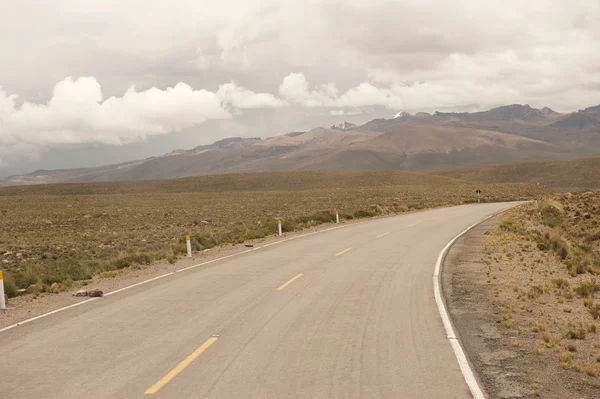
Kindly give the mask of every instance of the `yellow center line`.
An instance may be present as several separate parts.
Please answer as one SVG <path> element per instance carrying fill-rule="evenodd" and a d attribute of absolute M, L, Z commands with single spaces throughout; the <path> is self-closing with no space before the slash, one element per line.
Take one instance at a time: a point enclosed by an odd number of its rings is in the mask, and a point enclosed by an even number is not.
<path fill-rule="evenodd" d="M 180 363 L 172 370 L 154 385 L 148 389 L 145 393 L 147 395 L 151 395 L 156 393 L 169 382 L 180 373 L 190 364 L 202 353 L 212 345 L 218 338 L 218 336 L 212 336 L 184 360 Z"/>
<path fill-rule="evenodd" d="M 289 280 L 277 288 L 277 291 L 281 291 L 282 290 L 294 281 L 303 275 L 301 272 L 294 277 Z"/>
<path fill-rule="evenodd" d="M 351 248 L 353 247 L 350 247 L 334 255 L 336 256 L 336 257 L 341 255 L 353 249 Z"/>
<path fill-rule="evenodd" d="M 386 232 L 386 233 L 376 236 L 376 238 L 380 238 L 386 236 L 390 234 L 390 232 Z"/>

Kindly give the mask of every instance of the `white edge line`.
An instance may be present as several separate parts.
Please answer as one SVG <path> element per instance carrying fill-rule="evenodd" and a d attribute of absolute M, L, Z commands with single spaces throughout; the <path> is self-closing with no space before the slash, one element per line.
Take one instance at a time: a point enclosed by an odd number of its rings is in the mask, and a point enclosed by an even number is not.
<path fill-rule="evenodd" d="M 44 314 L 40 315 L 34 317 L 0 329 L 0 333 L 11 329 L 24 324 L 40 319 L 59 312 L 72 308 L 82 305 L 95 300 L 100 299 L 97 297 L 93 297 L 95 298 L 90 298 L 86 300 L 72 304 L 68 306 L 60 308 Z"/>
<path fill-rule="evenodd" d="M 127 286 L 104 294 L 104 296 L 110 296 L 132 288 L 152 282 L 172 275 L 178 273 L 203 266 L 250 252 L 263 248 L 304 237 L 316 234 L 352 226 L 365 223 L 374 220 L 370 219 L 368 220 L 346 224 L 295 236 L 243 251 L 207 261 L 180 269 Z M 0 333 L 10 330 L 19 326 L 72 308 L 77 307 L 100 298 L 95 297 L 60 308 L 19 322 L 0 329 Z"/>
<path fill-rule="evenodd" d="M 497 212 L 470 226 L 452 239 L 439 254 L 435 267 L 433 278 L 434 294 L 436 303 L 446 331 L 447 337 L 451 344 L 460 367 L 460 369 L 474 399 L 485 399 L 485 396 L 473 371 L 462 347 L 456 335 L 448 314 L 441 294 L 440 273 L 442 263 L 450 247 L 461 237 L 473 228 L 495 216 L 521 204 L 517 204 Z"/>

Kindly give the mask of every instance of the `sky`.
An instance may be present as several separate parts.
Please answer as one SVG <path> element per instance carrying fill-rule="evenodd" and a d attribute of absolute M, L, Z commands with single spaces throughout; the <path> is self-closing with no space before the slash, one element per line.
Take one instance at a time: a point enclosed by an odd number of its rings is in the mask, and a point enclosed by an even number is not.
<path fill-rule="evenodd" d="M 359 124 L 378 117 L 393 117 L 396 112 L 470 111 L 517 103 L 569 112 L 600 103 L 600 2 L 596 0 L 501 0 L 363 0 L 229 0 L 211 1 L 101 0 L 0 0 L 0 177 L 42 169 L 87 167 L 149 157 L 212 142 L 229 136 L 265 137 L 348 121 Z"/>

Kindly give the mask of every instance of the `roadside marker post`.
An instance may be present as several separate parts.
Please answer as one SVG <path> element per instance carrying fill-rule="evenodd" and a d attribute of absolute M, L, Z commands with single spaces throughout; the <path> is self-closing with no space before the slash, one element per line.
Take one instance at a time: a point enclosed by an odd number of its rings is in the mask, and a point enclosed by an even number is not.
<path fill-rule="evenodd" d="M 4 289 L 3 274 L 2 270 L 1 272 L 0 270 L 0 310 L 6 310 L 6 306 Z"/>
<path fill-rule="evenodd" d="M 481 191 L 482 190 L 478 189 L 476 190 L 478 203 L 480 203 L 480 197 Z"/>
<path fill-rule="evenodd" d="M 187 235 L 186 237 L 187 251 L 187 255 L 188 257 L 192 257 L 191 246 L 191 239 L 190 235 Z"/>
<path fill-rule="evenodd" d="M 280 219 L 278 219 L 278 235 L 281 236 L 282 236 L 282 223 Z"/>
<path fill-rule="evenodd" d="M 339 211 L 336 210 L 336 224 L 339 224 Z"/>

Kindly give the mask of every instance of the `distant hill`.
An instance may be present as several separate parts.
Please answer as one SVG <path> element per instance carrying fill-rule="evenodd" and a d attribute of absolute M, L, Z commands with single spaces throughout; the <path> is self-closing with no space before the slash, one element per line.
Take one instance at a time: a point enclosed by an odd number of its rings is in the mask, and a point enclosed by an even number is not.
<path fill-rule="evenodd" d="M 509 105 L 482 112 L 468 113 L 419 113 L 412 115 L 402 111 L 391 119 L 377 119 L 360 126 L 345 122 L 326 128 L 316 128 L 306 132 L 294 132 L 266 139 L 233 137 L 189 150 L 177 150 L 159 157 L 98 167 L 35 172 L 0 180 L 0 186 L 69 182 L 91 182 L 165 179 L 214 174 L 277 171 L 316 170 L 391 170 L 422 171 L 459 166 L 531 160 L 551 160 L 600 155 L 600 106 L 569 114 L 558 113 L 548 108 L 536 109 L 526 105 Z"/>
<path fill-rule="evenodd" d="M 569 190 L 600 188 L 600 157 L 593 158 L 575 159 L 556 161 L 532 161 L 464 167 L 432 171 L 432 174 L 474 182 L 485 183 L 528 183 L 549 185 L 556 189 Z"/>

